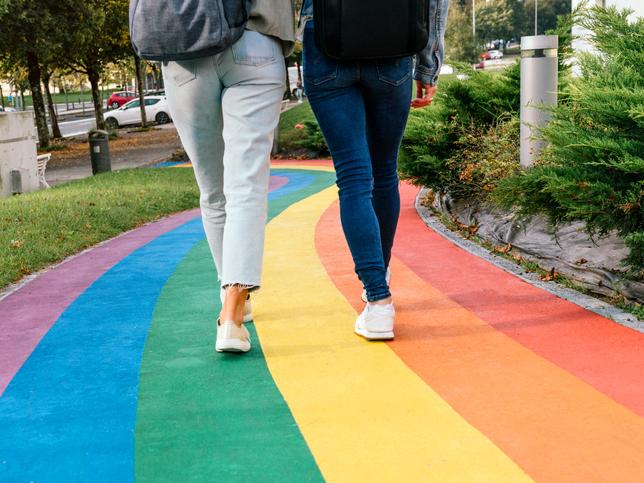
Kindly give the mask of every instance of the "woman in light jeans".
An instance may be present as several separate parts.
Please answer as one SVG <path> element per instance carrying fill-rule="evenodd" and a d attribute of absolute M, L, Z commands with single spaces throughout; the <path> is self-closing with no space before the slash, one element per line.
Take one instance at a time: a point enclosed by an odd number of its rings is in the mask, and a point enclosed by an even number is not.
<path fill-rule="evenodd" d="M 200 203 L 204 227 L 221 285 L 222 310 L 218 322 L 216 350 L 220 352 L 247 352 L 250 348 L 250 337 L 242 321 L 251 319 L 249 294 L 260 287 L 270 170 L 269 158 L 285 87 L 284 55 L 292 48 L 294 31 L 291 0 L 253 0 L 250 4 L 250 20 L 242 37 L 223 53 L 194 60 L 166 62 L 163 66 L 164 83 L 171 113 L 186 152 L 192 162 L 200 192 Z"/>
<path fill-rule="evenodd" d="M 430 0 L 430 37 L 427 47 L 417 56 L 416 69 L 412 74 L 413 61 L 411 57 L 390 60 L 366 61 L 335 61 L 320 51 L 315 42 L 313 0 L 304 0 L 300 17 L 300 28 L 303 33 L 303 56 L 305 91 L 329 147 L 336 171 L 339 190 L 341 222 L 355 265 L 355 270 L 364 287 L 363 300 L 367 304 L 355 323 L 355 332 L 369 340 L 393 339 L 395 311 L 389 286 L 389 264 L 400 211 L 400 201 L 397 171 L 397 156 L 409 113 L 413 78 L 417 81 L 417 98 L 413 102 L 414 106 L 421 107 L 430 104 L 434 93 L 443 57 L 445 28 L 449 0 Z M 367 1 L 364 9 L 370 8 Z"/>

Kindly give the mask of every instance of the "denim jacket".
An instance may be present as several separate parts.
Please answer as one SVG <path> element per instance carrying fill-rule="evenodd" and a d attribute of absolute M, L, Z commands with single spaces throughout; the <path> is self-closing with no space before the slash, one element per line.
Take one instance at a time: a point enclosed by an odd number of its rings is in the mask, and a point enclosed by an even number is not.
<path fill-rule="evenodd" d="M 449 5 L 449 0 L 430 0 L 429 18 L 430 26 L 430 38 L 427 46 L 421 52 L 416 55 L 416 68 L 414 74 L 414 79 L 421 81 L 426 84 L 436 85 L 438 81 L 438 76 L 440 72 L 444 57 L 444 41 Z M 299 25 L 299 32 L 302 32 L 307 21 L 313 18 L 313 0 L 304 0 L 300 14 Z"/>

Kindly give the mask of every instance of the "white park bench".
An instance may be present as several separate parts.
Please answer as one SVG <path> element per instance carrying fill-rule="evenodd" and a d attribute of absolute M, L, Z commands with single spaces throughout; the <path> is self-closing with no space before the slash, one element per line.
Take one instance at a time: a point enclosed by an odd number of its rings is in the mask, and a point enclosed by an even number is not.
<path fill-rule="evenodd" d="M 50 186 L 47 182 L 45 176 L 47 165 L 52 156 L 50 152 L 46 154 L 38 155 L 37 158 L 37 175 L 39 183 L 46 188 L 50 188 Z"/>

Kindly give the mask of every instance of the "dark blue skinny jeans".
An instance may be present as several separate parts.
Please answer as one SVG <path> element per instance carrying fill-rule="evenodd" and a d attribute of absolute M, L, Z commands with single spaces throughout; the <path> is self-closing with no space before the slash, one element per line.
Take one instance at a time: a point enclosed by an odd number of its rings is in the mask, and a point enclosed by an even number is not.
<path fill-rule="evenodd" d="M 309 21 L 305 28 L 303 60 L 305 90 L 333 158 L 339 191 L 342 227 L 354 261 L 356 272 L 366 290 L 368 299 L 371 303 L 391 296 L 385 276 L 389 263 L 400 211 L 400 200 L 397 170 L 397 156 L 409 113 L 412 90 L 412 59 L 408 57 L 399 59 L 382 61 L 338 62 L 324 55 L 315 45 L 313 21 Z"/>

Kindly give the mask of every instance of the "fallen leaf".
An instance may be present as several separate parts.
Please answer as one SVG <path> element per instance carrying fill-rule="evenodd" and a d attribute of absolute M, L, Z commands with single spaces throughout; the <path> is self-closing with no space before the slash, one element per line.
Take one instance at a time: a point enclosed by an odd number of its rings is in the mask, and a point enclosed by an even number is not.
<path fill-rule="evenodd" d="M 508 244 L 502 247 L 496 247 L 494 248 L 494 252 L 504 254 L 508 254 L 512 249 L 513 248 L 511 244 L 509 242 Z"/>
<path fill-rule="evenodd" d="M 546 281 L 553 281 L 557 279 L 560 275 L 559 274 L 555 269 L 554 266 L 547 274 L 540 276 L 541 280 Z"/>

